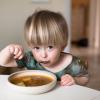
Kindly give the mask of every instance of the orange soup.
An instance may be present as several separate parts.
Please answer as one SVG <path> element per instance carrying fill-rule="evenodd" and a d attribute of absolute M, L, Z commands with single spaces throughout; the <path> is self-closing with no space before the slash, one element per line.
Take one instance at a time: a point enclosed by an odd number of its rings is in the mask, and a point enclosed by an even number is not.
<path fill-rule="evenodd" d="M 29 76 L 28 74 L 27 76 L 23 76 L 13 77 L 10 79 L 10 82 L 16 85 L 21 86 L 27 86 L 25 87 L 30 86 L 41 86 L 49 83 L 53 81 L 54 80 L 50 77 L 45 75 L 31 75 Z"/>

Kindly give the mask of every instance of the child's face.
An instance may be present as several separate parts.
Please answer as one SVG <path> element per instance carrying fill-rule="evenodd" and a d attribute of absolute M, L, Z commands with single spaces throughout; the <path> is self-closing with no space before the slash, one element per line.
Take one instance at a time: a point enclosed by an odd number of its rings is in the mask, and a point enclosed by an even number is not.
<path fill-rule="evenodd" d="M 32 51 L 33 55 L 37 62 L 38 62 L 43 66 L 48 67 L 52 67 L 56 65 L 59 61 L 61 51 L 62 51 L 61 47 L 56 47 L 51 45 L 49 46 L 34 46 L 32 49 Z"/>

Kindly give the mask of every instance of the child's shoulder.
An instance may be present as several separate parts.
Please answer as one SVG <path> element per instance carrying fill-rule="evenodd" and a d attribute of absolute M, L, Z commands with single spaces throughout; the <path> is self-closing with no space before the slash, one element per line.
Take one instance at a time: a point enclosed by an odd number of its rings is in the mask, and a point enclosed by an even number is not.
<path fill-rule="evenodd" d="M 72 59 L 76 57 L 70 53 L 64 52 L 62 52 L 62 55 L 66 58 L 70 58 L 71 56 Z"/>
<path fill-rule="evenodd" d="M 62 52 L 66 58 L 71 58 L 72 59 L 70 63 L 70 64 L 74 64 L 83 65 L 87 66 L 87 61 L 81 57 L 77 56 L 74 55 L 70 53 Z"/>
<path fill-rule="evenodd" d="M 73 60 L 82 60 L 82 58 L 78 56 L 76 56 L 70 53 L 62 52 L 62 54 L 66 57 L 72 57 Z"/>
<path fill-rule="evenodd" d="M 83 68 L 84 67 L 86 69 L 88 69 L 88 61 L 87 60 L 82 58 L 83 57 L 72 55 L 72 60 L 71 64 L 75 66 L 75 65 Z"/>

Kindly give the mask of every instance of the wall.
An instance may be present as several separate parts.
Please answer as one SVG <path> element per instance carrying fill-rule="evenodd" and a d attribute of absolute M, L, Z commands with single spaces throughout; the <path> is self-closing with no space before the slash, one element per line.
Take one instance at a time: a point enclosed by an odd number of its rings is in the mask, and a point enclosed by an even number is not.
<path fill-rule="evenodd" d="M 90 10 L 89 17 L 90 15 L 89 22 L 89 28 L 88 33 L 89 31 L 89 37 L 88 35 L 89 39 L 89 47 L 93 49 L 96 49 L 100 51 L 99 48 L 100 50 L 100 0 L 94 0 L 96 1 L 92 0 L 91 0 L 90 5 Z"/>
<path fill-rule="evenodd" d="M 56 11 L 60 11 L 65 17 L 67 20 L 69 27 L 69 32 L 70 30 L 70 10 L 71 6 L 70 4 L 70 0 L 49 0 L 49 2 L 45 3 L 33 3 L 32 0 L 0 0 L 0 49 L 5 48 L 3 47 L 11 43 L 18 43 L 22 44 L 26 49 L 26 44 L 24 40 L 23 29 L 24 23 L 27 17 L 36 9 L 42 9 L 44 8 Z M 70 45 L 69 47 L 65 50 L 69 49 Z"/>

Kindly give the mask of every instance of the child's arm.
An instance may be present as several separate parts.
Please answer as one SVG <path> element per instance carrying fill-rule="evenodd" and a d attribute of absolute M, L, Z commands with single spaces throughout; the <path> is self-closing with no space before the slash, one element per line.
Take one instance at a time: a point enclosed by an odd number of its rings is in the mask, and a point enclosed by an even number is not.
<path fill-rule="evenodd" d="M 12 44 L 10 45 L 9 45 L 2 50 L 0 52 L 0 64 L 1 66 L 10 67 L 17 67 L 16 60 L 14 59 L 19 59 L 23 58 L 23 49 L 20 45 Z"/>
<path fill-rule="evenodd" d="M 77 62 L 76 66 L 77 64 L 77 68 L 76 68 L 77 70 L 79 66 L 79 72 L 74 78 L 75 82 L 80 85 L 86 85 L 88 83 L 89 79 L 88 66 L 88 65 L 87 61 L 79 58 L 77 58 L 76 62 Z"/>
<path fill-rule="evenodd" d="M 87 79 L 89 78 L 85 76 L 79 77 L 72 77 L 71 75 L 67 74 L 66 74 L 62 76 L 61 79 L 61 85 L 63 86 L 67 85 L 66 86 L 74 85 L 73 84 L 86 85 L 89 79 Z"/>
<path fill-rule="evenodd" d="M 67 66 L 66 74 L 61 77 L 61 85 L 74 85 L 72 84 L 86 85 L 88 83 L 89 79 L 88 70 L 88 66 L 85 60 L 84 62 L 82 59 L 75 57 L 75 58 L 72 62 L 68 68 Z"/>
<path fill-rule="evenodd" d="M 82 85 L 86 85 L 87 84 L 89 80 L 88 76 L 86 77 L 87 76 L 83 76 L 81 77 L 80 75 L 79 77 L 75 77 L 74 79 L 77 84 Z"/>

